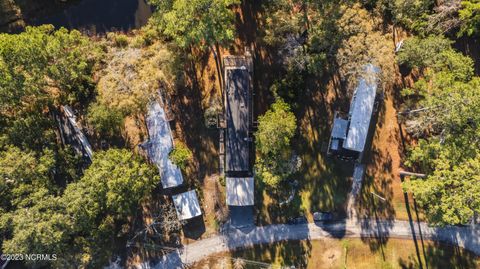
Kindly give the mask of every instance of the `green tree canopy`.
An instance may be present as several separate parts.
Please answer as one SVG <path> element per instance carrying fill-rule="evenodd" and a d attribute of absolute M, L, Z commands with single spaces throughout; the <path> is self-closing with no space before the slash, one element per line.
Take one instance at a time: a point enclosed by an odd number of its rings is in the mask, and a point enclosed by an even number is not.
<path fill-rule="evenodd" d="M 51 196 L 41 192 L 37 192 L 32 196 L 36 202 L 33 206 L 24 208 L 19 208 L 12 216 L 13 237 L 3 242 L 3 253 L 34 253 L 57 254 L 59 259 L 64 259 L 69 250 L 70 234 L 69 232 L 72 224 L 72 220 L 65 216 L 63 207 L 58 197 Z M 49 261 L 33 261 L 25 260 L 27 265 L 32 266 L 47 265 Z"/>
<path fill-rule="evenodd" d="M 478 171 L 480 156 L 480 128 L 480 90 L 480 78 L 473 76 L 473 61 L 447 47 L 432 59 L 423 61 L 428 70 L 425 77 L 416 82 L 413 88 L 406 91 L 408 99 L 412 94 L 416 100 L 416 108 L 422 108 L 419 112 L 408 115 L 406 123 L 408 132 L 420 138 L 419 143 L 409 150 L 406 165 L 427 174 L 426 179 L 414 179 L 404 184 L 406 189 L 412 191 L 417 201 L 427 212 L 426 216 L 434 224 L 465 224 L 479 209 L 478 201 L 480 194 L 478 187 Z"/>
<path fill-rule="evenodd" d="M 480 212 L 480 154 L 474 159 L 469 159 L 456 166 L 452 167 L 449 160 L 437 160 L 436 170 L 424 180 L 420 179 L 413 180 L 406 184 L 407 189 L 411 190 L 414 194 L 415 198 L 426 211 L 429 220 L 436 224 L 466 224 L 473 216 L 475 212 Z"/>
<path fill-rule="evenodd" d="M 22 151 L 18 148 L 14 147 L 9 147 L 4 151 L 0 151 L 0 194 L 2 198 L 0 203 L 0 207 L 3 207 L 9 210 L 17 206 L 30 206 L 30 202 L 29 195 L 34 192 L 41 189 L 47 189 L 54 190 L 53 177 L 53 170 L 55 162 L 53 154 L 50 150 L 46 150 L 42 155 L 38 156 L 31 152 Z"/>
<path fill-rule="evenodd" d="M 256 139 L 256 148 L 259 154 L 256 165 L 257 175 L 261 178 L 263 182 L 272 187 L 274 187 L 293 172 L 290 164 L 291 152 L 291 140 L 295 134 L 296 126 L 296 119 L 294 114 L 292 113 L 289 105 L 279 98 L 266 113 L 258 118 L 258 129 L 255 135 Z"/>
<path fill-rule="evenodd" d="M 434 36 L 432 35 L 425 38 L 417 37 L 413 37 L 405 41 L 401 49 L 398 54 L 397 58 L 398 64 L 405 64 L 411 67 L 425 68 L 434 64 L 438 61 L 438 56 L 443 52 L 447 50 L 451 50 L 452 41 L 442 36 Z"/>
<path fill-rule="evenodd" d="M 187 146 L 187 145 L 181 142 L 177 142 L 175 145 L 174 149 L 170 152 L 169 157 L 172 162 L 182 169 L 185 169 L 189 161 L 191 161 L 193 156 L 192 152 Z"/>
<path fill-rule="evenodd" d="M 50 24 L 38 27 L 27 27 L 26 31 L 19 34 L 0 34 L 0 102 L 2 115 L 14 115 L 20 112 L 42 109 L 49 105 L 72 103 L 90 95 L 93 88 L 92 74 L 97 50 L 87 38 L 81 35 L 79 31 L 68 31 L 63 28 L 56 31 Z"/>
<path fill-rule="evenodd" d="M 115 108 L 110 108 L 97 102 L 90 104 L 88 111 L 87 120 L 89 125 L 102 137 L 106 139 L 109 139 L 120 136 L 123 128 L 124 118 L 123 113 Z"/>
<path fill-rule="evenodd" d="M 462 35 L 466 34 L 470 36 L 473 35 L 478 35 L 480 32 L 480 0 L 465 0 L 461 2 L 461 8 L 459 11 L 459 16 L 462 23 L 461 28 L 458 35 Z"/>
<path fill-rule="evenodd" d="M 208 46 L 217 43 L 224 44 L 233 40 L 235 35 L 234 24 L 234 13 L 231 9 L 232 5 L 241 3 L 239 0 L 172 0 L 168 1 L 158 0 L 150 0 L 149 2 L 158 9 L 154 17 L 154 21 L 165 35 L 171 38 L 181 47 L 187 47 L 191 45 L 195 45 Z"/>
<path fill-rule="evenodd" d="M 290 148 L 290 143 L 295 133 L 296 127 L 296 120 L 295 116 L 291 111 L 290 106 L 282 100 L 278 99 L 265 114 L 258 118 L 258 130 L 255 135 L 256 137 L 256 143 L 257 149 L 262 156 L 272 156 L 272 157 L 280 155 Z"/>
<path fill-rule="evenodd" d="M 73 214 L 81 214 L 88 213 L 86 218 L 93 220 L 102 215 L 109 214 L 113 216 L 124 217 L 130 215 L 138 205 L 153 189 L 158 184 L 159 180 L 158 171 L 153 167 L 145 163 L 137 156 L 125 149 L 111 149 L 109 150 L 95 153 L 91 166 L 85 171 L 84 175 L 79 182 L 73 183 L 68 185 L 65 191 L 64 198 L 67 205 L 67 211 Z M 85 219 L 78 217 L 77 219 Z"/>

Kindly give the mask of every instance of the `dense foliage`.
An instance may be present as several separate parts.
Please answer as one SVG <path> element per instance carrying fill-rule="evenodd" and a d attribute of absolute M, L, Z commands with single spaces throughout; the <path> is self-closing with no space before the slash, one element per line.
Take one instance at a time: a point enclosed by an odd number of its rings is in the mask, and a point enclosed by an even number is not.
<path fill-rule="evenodd" d="M 61 113 L 60 106 L 67 104 L 80 109 L 86 108 L 95 95 L 94 73 L 103 53 L 99 45 L 77 31 L 54 30 L 52 26 L 27 27 L 25 32 L 16 35 L 0 34 L 0 197 L 0 244 L 2 253 L 34 253 L 57 254 L 57 260 L 51 262 L 27 261 L 27 266 L 49 265 L 55 268 L 99 268 L 108 262 L 114 250 L 112 242 L 127 231 L 122 231 L 122 225 L 127 224 L 139 205 L 159 182 L 158 171 L 143 161 L 143 159 L 127 150 L 112 149 L 104 152 L 95 152 L 93 162 L 85 171 L 85 161 L 68 145 L 63 144 L 59 134 L 57 118 Z M 92 103 L 87 111 L 87 121 L 101 136 L 110 137 L 120 131 L 123 120 L 123 112 L 119 108 L 109 107 L 101 103 Z"/>
<path fill-rule="evenodd" d="M 120 229 L 119 225 L 126 222 L 125 217 L 133 214 L 142 200 L 149 195 L 159 181 L 156 169 L 146 164 L 138 157 L 126 150 L 112 150 L 96 153 L 92 164 L 79 181 L 69 184 L 63 194 L 56 192 L 52 180 L 52 163 L 51 155 L 47 154 L 37 161 L 31 154 L 24 153 L 15 148 L 10 148 L 7 152 L 1 153 L 0 188 L 2 196 L 7 198 L 0 207 L 11 214 L 2 214 L 0 223 L 5 223 L 0 231 L 4 235 L 3 251 L 7 253 L 56 253 L 59 259 L 54 262 L 55 267 L 71 267 L 75 265 L 96 268 L 109 260 L 112 254 L 111 244 Z M 37 265 L 39 261 L 32 261 Z"/>
<path fill-rule="evenodd" d="M 172 1 L 154 0 L 148 1 L 157 8 L 154 21 L 162 33 L 168 37 L 172 38 L 178 46 L 186 48 L 193 45 L 208 46 L 215 44 L 225 44 L 233 40 L 235 35 L 234 22 L 234 14 L 230 7 L 241 2 L 237 0 L 176 0 Z"/>
<path fill-rule="evenodd" d="M 295 134 L 296 126 L 296 120 L 295 116 L 291 111 L 289 105 L 279 98 L 267 112 L 258 118 L 258 130 L 255 135 L 256 139 L 256 148 L 258 152 L 258 156 L 256 164 L 257 174 L 260 179 L 269 186 L 274 187 L 292 173 L 292 168 L 290 167 L 291 149 L 291 140 Z"/>
<path fill-rule="evenodd" d="M 22 113 L 28 113 L 36 109 L 59 104 L 71 104 L 77 101 L 82 100 L 91 95 L 93 81 L 91 76 L 95 61 L 95 49 L 86 37 L 82 36 L 77 30 L 69 32 L 65 29 L 54 31 L 53 26 L 46 25 L 39 27 L 27 27 L 26 31 L 18 35 L 0 34 L 0 102 L 2 109 L 0 113 L 5 116 L 13 116 Z"/>
<path fill-rule="evenodd" d="M 420 205 L 426 209 L 428 217 L 432 223 L 445 224 L 465 224 L 473 217 L 473 213 L 480 211 L 480 190 L 477 177 L 480 154 L 479 150 L 480 146 L 480 132 L 478 128 L 480 124 L 480 78 L 473 76 L 473 60 L 453 50 L 444 38 L 431 36 L 425 39 L 413 39 L 407 42 L 399 56 L 399 60 L 408 65 L 424 68 L 426 75 L 415 83 L 413 88 L 404 90 L 404 94 L 411 102 L 411 109 L 421 109 L 407 117 L 407 130 L 413 135 L 420 138 L 418 145 L 411 149 L 406 164 L 427 174 L 427 179 L 417 179 L 405 184 L 406 188 L 412 191 Z M 414 57 L 418 51 L 428 52 L 419 57 Z"/>
<path fill-rule="evenodd" d="M 462 26 L 460 30 L 460 34 L 474 35 L 478 35 L 480 32 L 480 0 L 474 0 L 468 1 L 461 1 L 461 8 L 459 11 L 459 17 L 462 22 Z"/>
<path fill-rule="evenodd" d="M 108 66 L 102 71 L 102 75 L 97 85 L 98 95 L 97 100 L 99 104 L 115 111 L 118 111 L 125 115 L 134 115 L 144 111 L 148 102 L 155 99 L 159 93 L 165 92 L 166 93 L 173 91 L 177 81 L 178 73 L 176 62 L 176 56 L 169 50 L 165 44 L 158 42 L 146 48 L 142 49 L 133 47 L 119 48 L 120 49 L 112 48 L 109 54 Z"/>

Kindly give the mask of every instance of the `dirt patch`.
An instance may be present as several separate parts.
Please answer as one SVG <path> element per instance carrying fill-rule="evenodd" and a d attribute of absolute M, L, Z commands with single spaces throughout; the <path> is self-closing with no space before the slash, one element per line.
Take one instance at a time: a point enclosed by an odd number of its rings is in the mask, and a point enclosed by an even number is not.
<path fill-rule="evenodd" d="M 203 187 L 204 191 L 204 196 L 203 205 L 205 213 L 206 227 L 206 235 L 213 234 L 217 232 L 219 227 L 222 222 L 226 221 L 228 214 L 228 209 L 226 205 L 225 194 L 225 189 L 219 182 L 219 175 L 213 175 L 205 178 Z"/>
<path fill-rule="evenodd" d="M 129 116 L 125 118 L 124 127 L 124 136 L 126 143 L 128 147 L 135 150 L 138 145 L 146 140 L 145 135 L 147 132 L 144 122 L 143 116 L 135 117 Z"/>
<path fill-rule="evenodd" d="M 332 268 L 336 268 L 336 265 L 337 267 L 342 256 L 342 254 L 341 250 L 332 248 L 324 252 L 322 256 L 322 261 L 325 267 Z"/>

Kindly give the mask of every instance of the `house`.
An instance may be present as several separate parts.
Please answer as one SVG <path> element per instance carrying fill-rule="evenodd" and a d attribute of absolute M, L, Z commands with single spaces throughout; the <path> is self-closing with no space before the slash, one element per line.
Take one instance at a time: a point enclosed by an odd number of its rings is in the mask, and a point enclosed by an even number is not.
<path fill-rule="evenodd" d="M 140 145 L 146 152 L 151 162 L 157 166 L 161 177 L 161 183 L 164 189 L 177 187 L 183 184 L 183 177 L 180 170 L 169 158 L 169 154 L 173 147 L 173 141 L 172 134 L 169 123 L 166 118 L 165 112 L 161 105 L 157 102 L 154 102 L 149 105 L 146 121 L 149 137 L 148 141 Z"/>
<path fill-rule="evenodd" d="M 249 54 L 242 56 L 224 56 L 224 68 L 225 85 L 224 92 L 225 113 L 224 148 L 224 172 L 226 179 L 226 203 L 229 207 L 231 224 L 235 227 L 245 227 L 253 224 L 254 187 L 253 168 L 253 138 L 252 134 L 253 118 L 253 107 L 252 102 L 253 96 L 252 85 L 252 60 Z"/>
<path fill-rule="evenodd" d="M 374 109 L 377 90 L 378 78 L 379 69 L 368 63 L 365 67 L 365 72 L 359 80 L 353 95 L 348 115 L 345 115 L 340 112 L 335 112 L 334 117 L 332 130 L 328 150 L 329 155 L 336 155 L 345 158 L 359 159 L 364 151 L 369 132 Z"/>
<path fill-rule="evenodd" d="M 226 116 L 225 149 L 225 173 L 251 173 L 251 149 L 252 139 L 250 135 L 251 127 L 251 102 L 250 73 L 246 66 L 229 66 L 225 68 L 225 112 Z"/>

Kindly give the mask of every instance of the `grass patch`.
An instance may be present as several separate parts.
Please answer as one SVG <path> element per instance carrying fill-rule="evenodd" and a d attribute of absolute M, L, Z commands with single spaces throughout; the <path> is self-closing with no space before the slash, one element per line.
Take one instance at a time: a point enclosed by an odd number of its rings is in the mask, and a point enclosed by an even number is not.
<path fill-rule="evenodd" d="M 193 268 L 202 268 L 206 266 L 213 269 L 218 268 L 233 268 L 233 258 L 242 258 L 247 260 L 244 268 L 265 268 L 273 264 L 272 268 L 278 268 L 282 266 L 295 266 L 295 268 L 313 268 L 317 269 L 328 268 L 355 268 L 359 269 L 366 268 L 370 269 L 381 268 L 476 268 L 480 265 L 480 258 L 465 250 L 450 246 L 436 243 L 429 241 L 425 241 L 419 257 L 416 252 L 414 241 L 410 240 L 390 239 L 382 249 L 372 250 L 369 246 L 368 242 L 364 242 L 360 239 L 344 239 L 340 240 L 326 239 L 324 240 L 282 242 L 269 245 L 258 245 L 252 248 L 239 250 L 209 258 L 193 266 Z M 219 267 L 221 262 L 223 267 Z"/>

